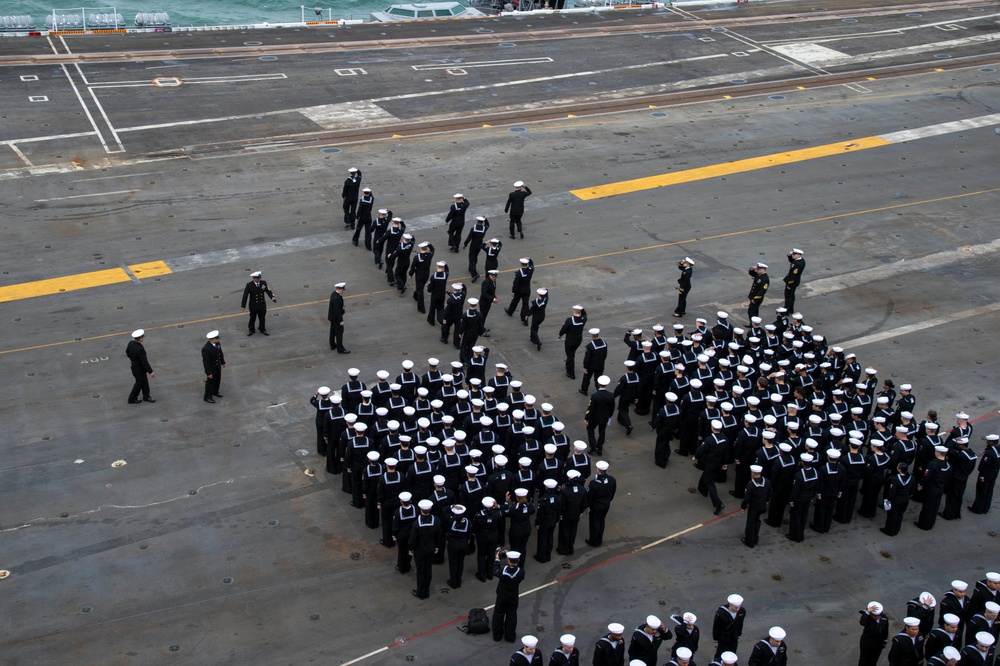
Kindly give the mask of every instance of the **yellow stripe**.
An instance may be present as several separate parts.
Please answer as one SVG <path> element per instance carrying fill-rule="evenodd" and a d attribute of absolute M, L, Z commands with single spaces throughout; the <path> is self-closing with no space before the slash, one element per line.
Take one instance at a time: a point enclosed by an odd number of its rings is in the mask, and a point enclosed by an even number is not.
<path fill-rule="evenodd" d="M 128 267 L 129 271 L 137 278 L 141 279 L 154 277 L 164 275 L 171 274 L 172 270 L 168 267 L 166 263 L 162 261 L 154 261 L 145 263 L 130 265 Z"/>
<path fill-rule="evenodd" d="M 845 142 L 840 142 L 792 151 L 741 160 L 670 173 L 585 188 L 571 191 L 573 195 L 584 201 L 628 193 L 739 173 L 871 148 L 889 145 L 890 142 L 879 137 L 867 137 Z"/>
<path fill-rule="evenodd" d="M 70 291 L 131 281 L 130 276 L 122 268 L 114 268 L 105 270 L 12 285 L 0 287 L 0 302 L 6 302 L 55 294 Z"/>

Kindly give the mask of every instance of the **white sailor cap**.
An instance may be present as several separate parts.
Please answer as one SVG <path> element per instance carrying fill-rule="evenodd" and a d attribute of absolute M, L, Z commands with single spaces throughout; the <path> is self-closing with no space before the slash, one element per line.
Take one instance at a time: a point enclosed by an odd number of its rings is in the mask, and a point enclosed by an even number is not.
<path fill-rule="evenodd" d="M 376 408 L 375 412 L 377 416 L 383 417 L 387 415 L 389 410 L 387 408 L 383 407 L 379 407 L 377 408 Z"/>
<path fill-rule="evenodd" d="M 960 618 L 956 615 L 951 613 L 944 613 L 941 618 L 944 624 L 951 625 L 957 625 L 961 622 Z"/>
<path fill-rule="evenodd" d="M 360 394 L 362 398 L 370 398 L 373 396 L 373 392 L 367 389 L 362 391 L 361 390 Z"/>
<path fill-rule="evenodd" d="M 253 278 L 258 278 L 262 276 L 262 272 L 260 271 L 255 271 L 249 275 Z"/>
<path fill-rule="evenodd" d="M 529 437 L 535 433 L 535 428 L 532 426 L 524 426 L 522 429 L 522 434 Z"/>
<path fill-rule="evenodd" d="M 452 289 L 457 291 L 461 290 L 463 286 L 461 282 L 456 282 L 451 285 Z"/>
<path fill-rule="evenodd" d="M 966 420 L 970 418 L 968 414 L 964 412 L 960 412 L 956 414 L 956 419 Z"/>
<path fill-rule="evenodd" d="M 949 449 L 945 446 L 935 446 L 934 449 L 937 453 L 947 453 Z"/>
<path fill-rule="evenodd" d="M 427 447 L 422 445 L 417 445 L 419 446 L 414 447 L 414 450 L 415 454 L 423 456 L 424 455 L 426 455 L 427 451 Z"/>
<path fill-rule="evenodd" d="M 608 375 L 602 375 L 597 378 L 597 384 L 603 386 L 610 385 L 611 379 Z"/>
<path fill-rule="evenodd" d="M 367 459 L 370 461 L 374 462 L 379 460 L 380 456 L 379 452 L 375 451 L 370 451 L 367 455 Z"/>
<path fill-rule="evenodd" d="M 566 472 L 567 479 L 574 480 L 582 476 L 582 475 L 577 469 L 572 469 Z"/>
<path fill-rule="evenodd" d="M 401 222 L 403 221 L 401 217 L 396 216 L 394 217 L 393 217 L 391 221 L 394 222 Z"/>
<path fill-rule="evenodd" d="M 518 180 L 514 182 L 513 186 L 516 187 L 522 187 L 524 186 L 524 182 L 520 180 Z"/>
<path fill-rule="evenodd" d="M 689 648 L 681 646 L 677 648 L 675 652 L 675 656 L 680 659 L 690 659 L 692 656 L 692 652 Z"/>
<path fill-rule="evenodd" d="M 908 616 L 903 618 L 903 622 L 905 626 L 910 627 L 918 627 L 920 624 L 920 620 L 915 617 Z"/>
<path fill-rule="evenodd" d="M 525 265 L 530 263 L 530 259 L 527 257 L 523 257 L 518 261 L 522 264 L 526 264 Z"/>
<path fill-rule="evenodd" d="M 412 494 L 407 491 L 399 493 L 398 497 L 400 501 L 405 503 L 410 501 L 412 498 Z"/>
<path fill-rule="evenodd" d="M 453 195 L 453 198 L 458 199 L 463 199 L 464 197 L 465 196 L 461 193 L 457 193 Z"/>
<path fill-rule="evenodd" d="M 536 288 L 536 293 L 541 296 L 543 296 L 549 292 L 546 288 L 538 288 L 537 290 Z"/>
<path fill-rule="evenodd" d="M 769 637 L 775 640 L 779 641 L 783 641 L 786 635 L 785 629 L 784 631 L 780 626 L 775 626 L 770 628 L 768 633 Z"/>
<path fill-rule="evenodd" d="M 558 484 L 557 480 L 552 478 L 548 478 L 543 481 L 543 484 L 546 488 L 551 489 L 555 488 Z"/>
<path fill-rule="evenodd" d="M 727 312 L 723 311 L 717 311 L 717 317 L 720 319 L 728 319 L 729 315 Z"/>
<path fill-rule="evenodd" d="M 565 424 L 559 421 L 551 423 L 551 429 L 557 432 L 561 432 L 565 428 Z"/>
<path fill-rule="evenodd" d="M 388 214 L 388 209 L 383 208 L 379 208 L 377 212 L 380 214 L 384 214 L 382 215 Z"/>
<path fill-rule="evenodd" d="M 467 303 L 470 307 L 474 307 L 478 305 L 479 301 L 478 299 L 473 297 L 466 300 Z"/>
<path fill-rule="evenodd" d="M 555 444 L 548 443 L 544 445 L 543 449 L 544 453 L 549 454 L 555 454 L 558 448 Z"/>
<path fill-rule="evenodd" d="M 610 623 L 607 627 L 609 633 L 618 635 L 624 632 L 625 628 L 622 624 L 618 623 Z"/>
<path fill-rule="evenodd" d="M 412 240 L 413 236 L 408 232 L 407 232 L 403 234 L 403 238 L 407 240 Z"/>
<path fill-rule="evenodd" d="M 331 390 L 328 386 L 322 386 L 317 389 L 317 393 L 322 396 L 326 396 L 330 394 Z"/>
<path fill-rule="evenodd" d="M 1000 439 L 1000 435 L 996 434 L 989 434 L 982 438 L 986 441 L 992 442 L 996 442 Z"/>
<path fill-rule="evenodd" d="M 653 615 L 648 615 L 646 619 L 646 625 L 650 627 L 656 628 L 661 626 L 662 622 L 657 616 Z"/>
<path fill-rule="evenodd" d="M 595 465 L 596 468 L 601 471 L 606 471 L 610 466 L 608 462 L 604 460 L 599 460 Z"/>
<path fill-rule="evenodd" d="M 723 428 L 723 424 L 721 420 L 715 419 L 713 419 L 710 424 L 711 428 L 715 430 L 720 430 Z"/>
<path fill-rule="evenodd" d="M 523 488 L 519 488 L 515 489 L 515 496 L 520 497 L 527 497 L 529 492 L 530 491 L 526 488 L 521 487 Z"/>
<path fill-rule="evenodd" d="M 139 328 L 132 332 L 131 336 L 135 339 L 137 339 L 143 337 L 145 333 L 144 329 Z"/>
<path fill-rule="evenodd" d="M 968 584 L 961 580 L 956 579 L 951 582 L 951 587 L 955 590 L 960 591 L 964 591 L 968 589 Z"/>
<path fill-rule="evenodd" d="M 836 460 L 840 458 L 842 454 L 841 454 L 840 450 L 833 448 L 826 450 L 827 457 L 832 460 Z"/>
<path fill-rule="evenodd" d="M 422 511 L 430 511 L 433 507 L 433 502 L 428 499 L 424 499 L 418 502 L 418 508 Z"/>
<path fill-rule="evenodd" d="M 801 453 L 799 457 L 802 462 L 810 463 L 814 461 L 814 456 L 809 453 Z"/>
<path fill-rule="evenodd" d="M 365 432 L 368 427 L 366 423 L 362 422 L 356 422 L 354 428 L 359 434 Z"/>
<path fill-rule="evenodd" d="M 210 340 L 219 338 L 219 334 L 220 335 L 218 330 L 212 330 L 206 334 L 206 338 Z"/>
<path fill-rule="evenodd" d="M 1000 604 L 995 602 L 989 601 L 985 603 L 985 610 L 989 612 L 996 613 L 1000 614 Z"/>
<path fill-rule="evenodd" d="M 364 187 L 362 190 L 362 192 L 368 192 L 370 193 L 372 191 L 370 187 Z"/>
<path fill-rule="evenodd" d="M 346 290 L 346 286 L 347 286 L 346 282 L 339 282 L 334 285 L 336 290 L 337 289 L 342 290 Z"/>
<path fill-rule="evenodd" d="M 359 170 L 355 167 L 350 167 L 348 170 L 349 173 L 354 173 L 358 171 Z"/>
<path fill-rule="evenodd" d="M 720 656 L 721 661 L 723 665 L 727 666 L 736 664 L 738 659 L 737 655 L 730 651 L 724 651 Z"/>
<path fill-rule="evenodd" d="M 387 467 L 394 467 L 398 464 L 398 460 L 392 457 L 389 457 L 384 460 L 384 462 Z"/>

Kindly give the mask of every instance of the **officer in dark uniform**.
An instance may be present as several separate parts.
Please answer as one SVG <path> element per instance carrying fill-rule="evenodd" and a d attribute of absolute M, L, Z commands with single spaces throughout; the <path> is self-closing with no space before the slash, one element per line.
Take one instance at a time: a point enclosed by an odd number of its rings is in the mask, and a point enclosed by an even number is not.
<path fill-rule="evenodd" d="M 748 310 L 748 318 L 758 316 L 760 307 L 766 294 L 769 284 L 769 277 L 767 274 L 767 264 L 758 262 L 750 267 L 749 274 L 753 279 L 751 287 L 748 296 L 749 301 Z"/>
<path fill-rule="evenodd" d="M 154 372 L 148 361 L 143 342 L 145 333 L 144 329 L 137 329 L 132 334 L 132 339 L 127 345 L 125 354 L 130 361 L 131 371 L 135 381 L 128 397 L 128 404 L 140 404 L 139 395 L 142 394 L 142 400 L 155 403 L 155 399 L 151 397 L 148 377 L 155 377 Z"/>
<path fill-rule="evenodd" d="M 748 666 L 787 666 L 787 647 L 785 640 L 786 633 L 779 625 L 769 628 L 768 636 L 755 643 L 748 662 Z"/>
<path fill-rule="evenodd" d="M 358 201 L 361 187 L 362 173 L 359 169 L 352 167 L 348 169 L 348 177 L 344 182 L 342 190 L 342 198 L 345 228 L 354 228 Z"/>
<path fill-rule="evenodd" d="M 477 308 L 479 300 L 475 298 L 469 298 L 466 302 L 467 308 L 457 326 L 456 333 L 461 335 L 460 350 L 460 361 L 465 365 L 473 355 L 473 347 L 475 347 L 479 337 L 483 334 L 484 328 L 481 314 Z"/>
<path fill-rule="evenodd" d="M 495 269 L 488 269 L 486 278 L 481 285 L 480 298 L 480 310 L 484 326 L 483 335 L 489 335 L 490 331 L 486 326 L 486 320 L 493 305 L 499 302 L 496 293 L 496 287 L 499 271 Z"/>
<path fill-rule="evenodd" d="M 976 484 L 976 492 L 973 504 L 968 507 L 969 511 L 976 514 L 987 514 L 991 508 L 994 488 L 1000 468 L 1000 435 L 991 434 L 984 437 L 986 447 L 980 459 Z"/>
<path fill-rule="evenodd" d="M 719 475 L 728 469 L 727 460 L 729 445 L 727 439 L 722 433 L 723 423 L 714 418 L 710 423 L 711 433 L 705 437 L 692 459 L 702 472 L 698 482 L 698 490 L 702 495 L 710 498 L 714 508 L 714 515 L 720 515 L 724 507 L 718 495 L 716 481 Z"/>
<path fill-rule="evenodd" d="M 611 379 L 605 375 L 597 377 L 597 389 L 591 397 L 584 419 L 589 441 L 589 452 L 602 455 L 604 446 L 607 426 L 615 409 L 615 397 L 607 388 Z"/>
<path fill-rule="evenodd" d="M 607 344 L 600 336 L 602 331 L 598 328 L 590 328 L 588 334 L 592 337 L 585 348 L 583 363 L 583 377 L 579 394 L 588 395 L 591 379 L 601 376 L 604 372 L 607 355 Z"/>
<path fill-rule="evenodd" d="M 607 473 L 610 464 L 605 460 L 600 460 L 595 465 L 597 471 L 588 488 L 587 503 L 590 512 L 589 519 L 589 536 L 586 543 L 594 548 L 602 545 L 606 518 L 616 493 L 616 479 Z"/>
<path fill-rule="evenodd" d="M 571 316 L 566 319 L 559 332 L 560 340 L 565 336 L 565 366 L 567 378 L 575 379 L 575 353 L 582 343 L 583 333 L 588 317 L 583 306 L 578 304 L 573 306 Z"/>
<path fill-rule="evenodd" d="M 523 181 L 518 180 L 514 184 L 514 190 L 508 194 L 508 198 L 505 204 L 504 212 L 509 214 L 509 238 L 515 239 L 515 226 L 522 240 L 524 237 L 522 226 L 522 218 L 524 211 L 524 200 L 532 194 L 530 188 L 525 185 Z"/>
<path fill-rule="evenodd" d="M 888 657 L 889 666 L 919 666 L 923 664 L 925 636 L 920 633 L 920 619 L 913 617 L 903 618 L 904 630 L 893 637 Z"/>
<path fill-rule="evenodd" d="M 505 553 L 498 548 L 495 552 L 495 557 L 492 573 L 497 580 L 496 597 L 491 623 L 492 632 L 494 641 L 506 640 L 512 644 L 516 638 L 517 612 L 519 601 L 519 587 L 525 576 L 524 568 L 519 565 L 521 553 L 517 551 L 509 551 Z"/>
<path fill-rule="evenodd" d="M 223 397 L 219 392 L 221 383 L 222 369 L 227 365 L 219 340 L 219 330 L 213 330 L 207 334 L 207 341 L 201 351 L 204 370 L 206 378 L 205 382 L 204 401 L 210 403 L 215 403 L 214 397 Z"/>
<path fill-rule="evenodd" d="M 356 218 L 356 228 L 352 238 L 353 245 L 358 247 L 360 234 L 364 229 L 365 237 L 365 247 L 367 251 L 372 251 L 372 241 L 373 221 L 372 214 L 374 203 L 374 197 L 370 188 L 366 187 L 362 189 L 361 197 L 358 203 Z"/>
<path fill-rule="evenodd" d="M 745 533 L 741 540 L 744 545 L 751 548 L 755 547 L 759 540 L 759 536 L 761 517 L 767 510 L 767 505 L 770 499 L 771 489 L 771 482 L 762 476 L 763 467 L 759 465 L 750 465 L 751 478 L 745 488 L 740 508 L 746 513 L 746 522 Z"/>
<path fill-rule="evenodd" d="M 484 238 L 490 226 L 488 219 L 484 216 L 477 216 L 474 224 L 463 243 L 463 248 L 468 248 L 469 265 L 468 269 L 472 278 L 473 285 L 479 279 L 480 275 L 477 268 L 479 254 L 484 248 Z"/>
<path fill-rule="evenodd" d="M 430 595 L 429 591 L 432 575 L 432 565 L 433 557 L 439 552 L 443 535 L 439 519 L 432 514 L 433 502 L 427 498 L 418 502 L 419 514 L 412 524 L 408 545 L 410 557 L 413 557 L 416 569 L 416 588 L 411 590 L 411 594 L 419 599 L 427 599 Z"/>
<path fill-rule="evenodd" d="M 678 317 L 686 315 L 687 298 L 691 288 L 691 280 L 694 262 L 690 257 L 686 257 L 678 263 L 678 268 L 681 272 L 680 276 L 677 281 L 678 285 L 678 301 L 673 316 Z"/>
<path fill-rule="evenodd" d="M 460 193 L 456 193 L 445 220 L 447 226 L 449 249 L 453 252 L 458 252 L 460 243 L 462 242 L 462 232 L 464 228 L 466 212 L 471 203 Z"/>
<path fill-rule="evenodd" d="M 859 623 L 863 628 L 859 643 L 860 651 L 858 666 L 877 666 L 881 655 L 888 641 L 888 620 L 883 614 L 883 605 L 873 600 L 867 606 L 865 610 L 859 611 L 860 617 Z"/>
<path fill-rule="evenodd" d="M 794 312 L 795 296 L 795 292 L 800 283 L 805 266 L 805 261 L 803 257 L 803 250 L 794 247 L 788 254 L 789 268 L 788 272 L 783 281 L 785 285 L 784 294 L 784 307 L 790 312 Z"/>
<path fill-rule="evenodd" d="M 447 344 L 450 332 L 454 324 L 455 327 L 453 344 L 457 349 L 460 345 L 460 340 L 459 325 L 463 316 L 466 291 L 465 284 L 455 282 L 451 285 L 452 291 L 445 302 L 442 315 L 441 342 Z"/>
<path fill-rule="evenodd" d="M 514 277 L 511 290 L 512 300 L 509 307 L 505 309 L 505 313 L 509 316 L 513 317 L 516 306 L 520 303 L 520 310 L 519 317 L 522 322 L 527 322 L 527 317 L 530 297 L 532 292 L 531 287 L 531 281 L 533 276 L 534 268 L 533 260 L 527 257 L 520 258 L 520 267 Z"/>
<path fill-rule="evenodd" d="M 331 350 L 335 350 L 341 354 L 350 354 L 350 350 L 346 349 L 343 344 L 344 324 L 344 317 L 345 307 L 343 298 L 343 294 L 346 290 L 346 283 L 342 282 L 336 284 L 334 290 L 331 294 L 328 311 L 328 320 L 330 323 L 330 335 L 329 342 Z"/>
<path fill-rule="evenodd" d="M 248 336 L 254 335 L 256 321 L 262 335 L 268 336 L 265 323 L 266 312 L 267 306 L 265 296 L 270 298 L 272 302 L 276 302 L 276 298 L 268 286 L 267 282 L 261 279 L 262 275 L 260 271 L 251 273 L 252 280 L 246 284 L 241 301 L 241 310 L 245 312 L 249 303 L 249 326 Z"/>

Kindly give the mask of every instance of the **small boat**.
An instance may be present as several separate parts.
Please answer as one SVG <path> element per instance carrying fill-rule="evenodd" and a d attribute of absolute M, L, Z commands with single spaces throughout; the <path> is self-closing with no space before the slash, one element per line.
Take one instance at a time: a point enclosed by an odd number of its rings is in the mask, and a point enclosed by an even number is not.
<path fill-rule="evenodd" d="M 443 2 L 407 3 L 390 5 L 383 11 L 370 13 L 372 21 L 385 22 L 453 18 L 487 16 L 484 12 L 456 1 L 447 1 Z"/>

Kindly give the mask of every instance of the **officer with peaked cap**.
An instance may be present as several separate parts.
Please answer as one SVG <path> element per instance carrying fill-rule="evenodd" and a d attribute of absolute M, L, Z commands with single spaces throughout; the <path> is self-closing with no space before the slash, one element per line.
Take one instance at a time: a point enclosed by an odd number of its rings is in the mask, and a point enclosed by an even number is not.
<path fill-rule="evenodd" d="M 788 254 L 789 270 L 783 281 L 785 285 L 784 294 L 784 307 L 790 312 L 794 312 L 795 296 L 795 292 L 800 283 L 805 266 L 804 254 L 802 250 L 798 248 L 793 248 Z"/>
<path fill-rule="evenodd" d="M 672 634 L 658 617 L 654 615 L 649 615 L 644 623 L 636 627 L 631 638 L 628 649 L 628 656 L 630 660 L 637 660 L 646 666 L 657 666 L 657 655 L 659 648 L 663 641 L 672 638 Z"/>
<path fill-rule="evenodd" d="M 752 278 L 752 284 L 748 296 L 749 303 L 747 313 L 749 319 L 759 315 L 759 308 L 763 301 L 769 286 L 769 277 L 767 274 L 768 265 L 764 263 L 759 262 L 752 265 L 749 270 L 749 274 Z"/>
<path fill-rule="evenodd" d="M 138 404 L 142 401 L 138 398 L 141 392 L 143 402 L 155 402 L 155 399 L 151 397 L 148 379 L 155 376 L 154 372 L 148 361 L 143 344 L 145 333 L 144 329 L 138 329 L 132 332 L 132 338 L 127 345 L 125 352 L 126 357 L 130 360 L 131 370 L 134 380 L 133 386 L 128 397 L 128 404 Z"/>
<path fill-rule="evenodd" d="M 903 619 L 904 629 L 892 638 L 892 642 L 888 656 L 888 663 L 892 666 L 918 666 L 923 665 L 925 636 L 920 633 L 920 622 L 918 618 L 908 616 Z"/>
<path fill-rule="evenodd" d="M 583 305 L 578 304 L 571 307 L 571 315 L 565 319 L 558 336 L 561 340 L 565 335 L 565 369 L 567 377 L 575 380 L 575 355 L 577 350 L 582 343 L 584 330 L 588 318 Z"/>
<path fill-rule="evenodd" d="M 331 294 L 328 310 L 328 320 L 330 324 L 330 331 L 329 342 L 331 350 L 335 350 L 341 354 L 350 354 L 350 350 L 346 349 L 343 344 L 343 337 L 345 325 L 344 320 L 345 307 L 344 302 L 343 295 L 346 290 L 346 283 L 341 282 L 336 284 L 334 290 Z"/>
<path fill-rule="evenodd" d="M 714 617 L 712 633 L 713 645 L 716 649 L 715 657 L 719 658 L 724 652 L 731 651 L 735 652 L 738 648 L 739 638 L 741 637 L 746 616 L 746 610 L 743 606 L 744 600 L 740 594 L 730 594 L 726 602 L 717 609 Z"/>
<path fill-rule="evenodd" d="M 226 365 L 224 354 L 219 339 L 219 330 L 213 330 L 206 335 L 207 341 L 203 346 L 201 351 L 204 371 L 206 377 L 204 395 L 204 402 L 215 403 L 214 397 L 223 397 L 219 392 L 221 384 L 222 370 Z"/>
<path fill-rule="evenodd" d="M 513 183 L 515 189 L 509 193 L 507 200 L 505 204 L 504 212 L 509 214 L 509 238 L 515 239 L 515 227 L 522 240 L 524 237 L 522 226 L 522 218 L 524 211 L 524 202 L 526 198 L 532 194 L 530 188 L 525 185 L 523 181 L 519 180 Z"/>
<path fill-rule="evenodd" d="M 517 612 L 519 601 L 519 587 L 524 578 L 524 569 L 519 564 L 521 553 L 513 550 L 505 552 L 497 547 L 493 567 L 493 576 L 497 579 L 496 598 L 491 621 L 492 632 L 494 641 L 506 640 L 511 643 L 515 641 L 517 624 Z"/>
<path fill-rule="evenodd" d="M 580 662 L 580 654 L 579 649 L 575 647 L 576 638 L 571 634 L 565 634 L 560 637 L 560 646 L 552 654 L 547 666 L 579 666 Z"/>
<path fill-rule="evenodd" d="M 888 620 L 883 613 L 884 609 L 881 603 L 874 601 L 870 601 L 864 610 L 859 611 L 860 617 L 859 624 L 863 628 L 859 643 L 860 653 L 858 666 L 877 666 L 881 655 L 888 641 Z"/>
<path fill-rule="evenodd" d="M 678 263 L 678 268 L 681 272 L 677 281 L 678 301 L 672 316 L 679 317 L 686 315 L 687 298 L 691 288 L 691 279 L 693 271 L 694 260 L 689 257 L 686 257 Z"/>
<path fill-rule="evenodd" d="M 754 646 L 748 661 L 748 666 L 787 666 L 787 647 L 785 641 L 786 631 L 778 626 L 770 627 L 767 637 L 761 639 Z"/>
<path fill-rule="evenodd" d="M 624 666 L 625 642 L 623 636 L 625 628 L 621 623 L 612 622 L 607 626 L 608 632 L 597 641 L 594 647 L 593 666 Z"/>
<path fill-rule="evenodd" d="M 269 288 L 260 271 L 256 271 L 251 274 L 251 281 L 246 284 L 241 301 L 241 311 L 246 311 L 248 304 L 250 310 L 248 328 L 249 326 L 248 337 L 255 334 L 255 322 L 263 335 L 268 336 L 265 321 L 267 305 L 265 297 L 270 298 L 271 302 L 276 302 L 276 297 Z"/>

